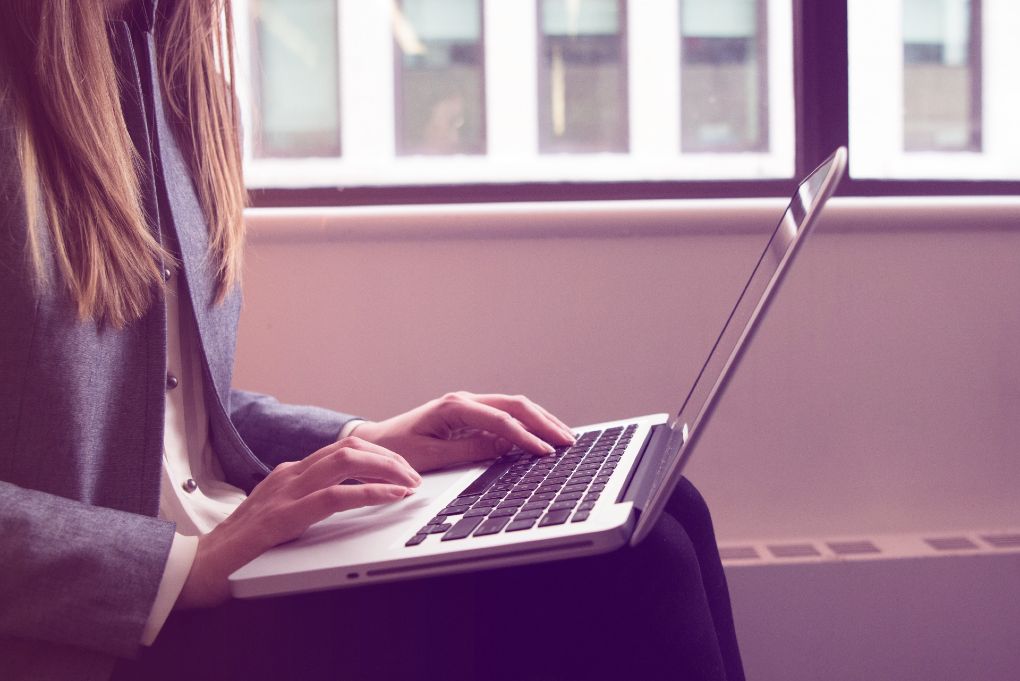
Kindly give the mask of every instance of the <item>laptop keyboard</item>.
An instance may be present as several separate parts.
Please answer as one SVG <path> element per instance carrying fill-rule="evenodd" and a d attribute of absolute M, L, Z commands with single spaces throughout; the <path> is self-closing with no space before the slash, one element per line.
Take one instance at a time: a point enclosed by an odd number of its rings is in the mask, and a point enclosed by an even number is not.
<path fill-rule="evenodd" d="M 500 458 L 405 543 L 406 547 L 418 545 L 433 535 L 441 535 L 442 542 L 507 532 L 515 532 L 586 520 L 621 458 L 637 427 L 632 425 L 582 433 L 571 447 L 559 447 L 552 455 L 538 456 L 515 450 Z"/>

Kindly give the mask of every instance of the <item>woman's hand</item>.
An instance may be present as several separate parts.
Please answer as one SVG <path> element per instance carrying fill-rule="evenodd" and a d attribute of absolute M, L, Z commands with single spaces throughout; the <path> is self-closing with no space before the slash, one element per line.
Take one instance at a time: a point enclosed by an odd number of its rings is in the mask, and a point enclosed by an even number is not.
<path fill-rule="evenodd" d="M 228 575 L 273 546 L 298 537 L 312 524 L 336 512 L 365 506 L 387 504 L 403 499 L 421 483 L 421 478 L 405 459 L 391 451 L 357 437 L 346 437 L 298 461 L 280 464 L 263 480 L 234 512 L 210 533 L 200 538 L 194 563 L 176 604 L 180 608 L 206 607 L 225 602 L 229 597 Z M 364 481 L 357 485 L 339 485 L 346 480 Z"/>
<path fill-rule="evenodd" d="M 554 445 L 570 445 L 575 439 L 565 424 L 543 408 L 525 397 L 494 394 L 477 395 L 465 392 L 455 392 L 431 401 L 415 409 L 380 422 L 365 422 L 354 429 L 357 436 L 402 454 L 416 470 L 424 472 L 460 463 L 494 458 L 508 451 L 515 445 L 528 452 L 539 454 L 551 453 Z"/>

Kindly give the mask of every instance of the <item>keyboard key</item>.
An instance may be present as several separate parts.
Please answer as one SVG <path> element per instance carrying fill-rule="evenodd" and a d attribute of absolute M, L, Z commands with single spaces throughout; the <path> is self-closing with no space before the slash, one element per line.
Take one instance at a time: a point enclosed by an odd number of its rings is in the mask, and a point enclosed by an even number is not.
<path fill-rule="evenodd" d="M 531 496 L 531 490 L 514 490 L 508 494 L 506 498 L 507 500 L 522 499 L 526 499 Z"/>
<path fill-rule="evenodd" d="M 558 511 L 551 511 L 544 516 L 539 523 L 540 527 L 563 524 L 568 518 L 570 514 L 570 510 L 560 510 Z"/>
<path fill-rule="evenodd" d="M 492 509 L 488 507 L 473 507 L 463 514 L 465 518 L 485 516 L 489 514 Z"/>
<path fill-rule="evenodd" d="M 453 526 L 449 523 L 443 523 L 445 524 L 434 525 L 430 525 L 423 529 L 419 530 L 419 534 L 433 534 L 442 533 L 448 531 Z"/>
<path fill-rule="evenodd" d="M 532 501 L 524 505 L 521 509 L 523 511 L 540 510 L 544 510 L 549 504 L 551 500 L 538 500 L 536 501 Z"/>
<path fill-rule="evenodd" d="M 483 519 L 480 517 L 473 517 L 471 518 L 464 518 L 459 521 L 447 532 L 441 537 L 442 541 L 462 539 L 470 535 L 481 523 Z"/>
<path fill-rule="evenodd" d="M 417 534 L 410 538 L 405 544 L 405 546 L 414 546 L 419 544 L 426 539 L 427 535 L 425 534 Z"/>
<path fill-rule="evenodd" d="M 545 501 L 550 500 L 556 496 L 557 492 L 558 491 L 552 490 L 551 491 L 541 492 L 535 492 L 530 498 L 532 502 L 537 501 Z"/>
<path fill-rule="evenodd" d="M 530 509 L 524 508 L 512 519 L 517 520 L 528 520 L 526 519 L 535 520 L 543 515 L 544 509 Z"/>
<path fill-rule="evenodd" d="M 505 507 L 501 508 L 498 508 L 492 511 L 488 516 L 493 518 L 500 517 L 507 517 L 515 515 L 517 511 L 517 507 Z"/>
<path fill-rule="evenodd" d="M 466 505 L 461 505 L 459 506 L 449 506 L 440 511 L 440 514 L 449 516 L 450 515 L 459 515 L 465 513 L 470 507 Z"/>
<path fill-rule="evenodd" d="M 578 511 L 583 511 L 593 509 L 596 503 L 593 499 L 592 501 L 583 501 L 577 506 Z"/>
<path fill-rule="evenodd" d="M 521 520 L 515 520 L 506 527 L 506 532 L 511 532 L 529 529 L 533 527 L 535 523 L 535 519 L 523 519 Z"/>
<path fill-rule="evenodd" d="M 506 525 L 510 521 L 510 517 L 494 517 L 496 518 L 491 518 L 482 523 L 474 533 L 474 536 L 482 536 L 491 534 L 495 534 L 503 530 Z"/>
<path fill-rule="evenodd" d="M 595 492 L 600 492 L 605 489 L 606 483 L 593 483 L 590 488 L 590 491 Z"/>
<path fill-rule="evenodd" d="M 466 505 L 470 505 L 479 500 L 480 495 L 472 495 L 470 496 L 461 496 L 454 500 L 450 505 L 453 506 Z"/>
<path fill-rule="evenodd" d="M 446 521 L 446 515 L 438 515 L 432 519 L 427 523 L 430 525 L 441 524 Z"/>
<path fill-rule="evenodd" d="M 581 499 L 583 495 L 583 493 L 579 491 L 572 492 L 565 492 L 556 497 L 556 502 L 571 501 L 575 501 Z"/>
<path fill-rule="evenodd" d="M 574 513 L 573 517 L 571 518 L 571 522 L 582 522 L 588 519 L 590 512 L 589 510 L 579 510 Z"/>
<path fill-rule="evenodd" d="M 461 496 L 470 496 L 483 493 L 499 478 L 509 469 L 514 462 L 509 458 L 512 454 L 500 458 L 490 466 L 463 491 Z"/>
<path fill-rule="evenodd" d="M 496 507 L 497 509 L 508 508 L 518 508 L 524 505 L 528 500 L 521 498 L 523 499 L 510 499 L 503 501 L 500 505 Z"/>
<path fill-rule="evenodd" d="M 559 501 L 553 504 L 549 508 L 550 512 L 565 510 L 572 510 L 577 502 L 569 500 L 567 501 Z"/>
<path fill-rule="evenodd" d="M 582 492 L 587 488 L 587 483 L 583 484 L 578 484 L 568 485 L 564 487 L 562 491 L 565 493 Z"/>

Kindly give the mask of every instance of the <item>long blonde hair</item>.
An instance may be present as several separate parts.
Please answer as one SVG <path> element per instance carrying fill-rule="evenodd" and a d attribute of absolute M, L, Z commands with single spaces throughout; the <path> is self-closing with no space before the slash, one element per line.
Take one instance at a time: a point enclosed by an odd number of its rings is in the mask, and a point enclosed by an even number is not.
<path fill-rule="evenodd" d="M 137 170 L 139 159 L 128 134 L 120 106 L 118 79 L 107 35 L 106 3 L 102 0 L 3 0 L 0 6 L 0 94 L 14 114 L 34 268 L 41 279 L 47 270 L 40 247 L 45 221 L 56 270 L 68 290 L 80 316 L 120 328 L 143 315 L 162 293 L 163 281 L 160 261 L 171 259 L 147 227 Z M 216 266 L 218 300 L 240 281 L 244 229 L 242 214 L 245 203 L 233 75 L 233 38 L 229 0 L 162 0 L 155 27 L 158 68 L 174 135 L 187 161 L 209 229 L 209 257 Z"/>

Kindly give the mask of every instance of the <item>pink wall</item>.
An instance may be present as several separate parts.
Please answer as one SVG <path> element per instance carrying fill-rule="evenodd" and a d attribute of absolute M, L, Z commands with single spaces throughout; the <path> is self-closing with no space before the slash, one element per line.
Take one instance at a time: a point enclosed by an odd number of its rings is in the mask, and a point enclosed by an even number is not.
<path fill-rule="evenodd" d="M 577 424 L 676 408 L 783 206 L 772 200 L 253 212 L 236 376 L 238 386 L 381 418 L 451 389 L 524 392 Z M 697 451 L 688 473 L 709 498 L 722 540 L 1020 526 L 1020 456 L 1020 199 L 835 200 L 790 276 Z"/>

